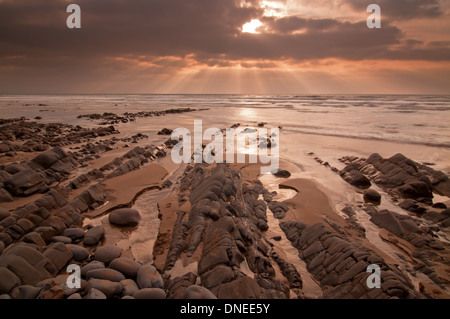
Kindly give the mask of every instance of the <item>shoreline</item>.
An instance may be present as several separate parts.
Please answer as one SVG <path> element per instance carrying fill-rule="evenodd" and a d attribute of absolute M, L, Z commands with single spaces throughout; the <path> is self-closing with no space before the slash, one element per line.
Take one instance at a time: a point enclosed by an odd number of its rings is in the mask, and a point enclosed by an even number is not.
<path fill-rule="evenodd" d="M 97 256 L 102 249 L 119 250 L 116 263 L 133 263 L 136 270 L 154 266 L 153 276 L 161 277 L 162 286 L 151 286 L 169 298 L 188 298 L 187 287 L 201 285 L 204 296 L 211 293 L 220 298 L 345 298 L 376 297 L 449 298 L 449 266 L 438 258 L 450 258 L 448 220 L 445 209 L 432 206 L 418 195 L 410 209 L 423 209 L 420 214 L 414 211 L 398 213 L 397 206 L 405 201 L 399 186 L 388 188 L 383 179 L 377 181 L 386 171 L 382 166 L 388 159 L 381 157 L 361 158 L 359 153 L 338 154 L 318 148 L 310 151 L 297 150 L 289 152 L 289 157 L 280 159 L 280 168 L 288 172 L 290 176 L 263 178 L 259 175 L 260 164 L 199 164 L 180 167 L 170 162 L 170 145 L 149 145 L 146 140 L 163 140 L 168 137 L 138 135 L 133 144 L 121 139 L 120 132 L 111 140 L 112 128 L 100 143 L 94 134 L 85 141 L 54 148 L 26 153 L 29 157 L 25 163 L 2 166 L 11 172 L 2 182 L 12 183 L 12 177 L 26 170 L 34 184 L 10 184 L 9 191 L 27 195 L 2 204 L 1 227 L 0 267 L 12 278 L 19 278 L 0 295 L 19 299 L 34 290 L 35 297 L 47 299 L 70 298 L 89 298 L 94 290 L 109 298 L 125 297 L 124 283 L 112 293 L 111 286 L 119 287 L 108 273 L 112 260 L 104 260 L 101 274 L 83 277 L 83 288 L 70 292 L 61 284 L 44 285 L 47 279 L 67 277 L 62 267 L 72 262 L 84 267 L 103 259 Z M 344 171 L 354 164 L 352 175 L 364 174 L 381 194 L 383 203 L 388 200 L 395 209 L 388 213 L 362 199 L 365 190 L 352 185 Z M 362 266 L 373 261 L 382 265 L 382 271 L 395 277 L 396 284 L 375 293 L 360 287 L 366 274 Z M 53 273 L 37 268 L 39 275 L 31 281 L 19 268 L 31 266 L 25 261 L 13 261 L 19 249 L 34 249 L 39 259 L 53 266 Z M 118 208 L 126 208 L 129 213 L 141 198 L 138 223 L 134 227 L 111 225 L 108 219 Z M 402 169 L 415 164 L 427 178 L 443 178 L 439 185 L 447 183 L 443 176 L 429 166 L 394 156 L 390 161 Z M 84 238 L 92 229 L 103 228 L 103 233 L 94 245 L 86 245 Z M 148 237 L 145 228 L 159 219 L 158 233 Z M 68 237 L 66 230 L 74 228 L 81 230 L 83 237 Z M 326 238 L 334 238 L 336 244 L 346 248 L 341 250 L 326 243 Z M 367 169 L 367 161 L 373 158 L 376 174 Z M 327 267 L 334 259 L 348 263 Z M 348 295 L 349 287 L 358 287 L 359 291 Z M 401 225 L 394 229 L 384 218 Z M 377 247 L 377 240 L 381 240 L 388 250 Z M 87 258 L 79 257 L 80 250 L 87 251 Z M 45 174 L 46 178 L 35 175 L 32 170 Z M 137 272 L 126 278 L 136 281 Z M 132 295 L 145 287 L 136 282 L 138 288 Z M 140 260 L 133 254 L 133 242 Z M 348 277 L 351 269 L 356 277 Z M 47 212 L 38 209 L 44 204 Z M 155 132 L 163 127 L 154 127 Z"/>

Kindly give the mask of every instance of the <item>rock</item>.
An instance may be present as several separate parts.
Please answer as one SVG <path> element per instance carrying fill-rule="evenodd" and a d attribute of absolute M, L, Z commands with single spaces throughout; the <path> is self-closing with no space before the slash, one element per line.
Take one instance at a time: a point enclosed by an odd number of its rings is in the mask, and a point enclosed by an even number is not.
<path fill-rule="evenodd" d="M 40 174 L 35 171 L 31 169 L 25 169 L 15 174 L 8 178 L 4 182 L 5 188 L 12 194 L 16 196 L 28 196 L 33 194 L 37 192 L 43 192 L 49 188 L 46 186 L 43 174 Z"/>
<path fill-rule="evenodd" d="M 95 260 L 108 264 L 115 259 L 121 256 L 123 250 L 116 246 L 110 245 L 106 245 L 97 248 L 94 255 Z"/>
<path fill-rule="evenodd" d="M 185 291 L 184 298 L 187 299 L 217 299 L 217 298 L 211 291 L 204 287 L 196 285 L 190 285 Z"/>
<path fill-rule="evenodd" d="M 102 292 L 99 290 L 95 288 L 91 288 L 86 296 L 85 300 L 86 299 L 107 299 L 106 295 Z M 73 299 L 79 299 L 77 298 L 70 298 Z"/>
<path fill-rule="evenodd" d="M 29 285 L 24 285 L 16 287 L 12 290 L 10 294 L 13 299 L 36 299 L 38 296 L 41 290 L 41 288 L 36 287 Z"/>
<path fill-rule="evenodd" d="M 376 204 L 380 204 L 381 202 L 381 196 L 378 192 L 373 189 L 369 189 L 365 191 L 363 197 L 365 202 L 368 202 Z"/>
<path fill-rule="evenodd" d="M 139 269 L 142 265 L 135 261 L 128 258 L 126 258 L 120 257 L 122 258 L 117 258 L 112 261 L 109 265 L 109 268 L 116 270 L 120 272 L 129 278 L 136 278 Z"/>
<path fill-rule="evenodd" d="M 123 280 L 125 280 L 125 276 L 121 273 L 116 270 L 112 269 L 109 269 L 105 268 L 106 269 L 95 269 L 91 270 L 86 273 L 86 277 L 89 279 L 91 278 L 108 280 L 114 282 L 119 282 Z"/>
<path fill-rule="evenodd" d="M 123 288 L 123 295 L 126 296 L 133 296 L 138 290 L 139 292 L 139 288 L 134 280 L 130 279 L 125 279 L 120 282 Z"/>
<path fill-rule="evenodd" d="M 0 267 L 0 279 L 1 277 L 0 284 L 0 294 L 3 294 L 8 293 L 15 287 L 20 285 L 20 279 L 12 272 L 8 269 L 4 267 Z"/>
<path fill-rule="evenodd" d="M 275 176 L 281 178 L 287 178 L 291 176 L 291 173 L 289 171 L 282 169 L 276 169 L 271 173 Z"/>
<path fill-rule="evenodd" d="M 172 134 L 172 130 L 167 128 L 164 128 L 157 133 L 159 135 L 170 135 Z"/>
<path fill-rule="evenodd" d="M 108 280 L 98 279 L 93 278 L 88 280 L 88 290 L 90 290 L 94 288 L 102 292 L 107 298 L 111 298 L 118 295 L 122 292 L 122 285 L 118 282 L 113 282 Z"/>
<path fill-rule="evenodd" d="M 70 244 L 72 243 L 72 239 L 68 237 L 64 236 L 56 236 L 52 237 L 52 242 L 59 242 L 65 244 Z"/>
<path fill-rule="evenodd" d="M 0 207 L 0 221 L 1 221 L 6 218 L 10 216 L 11 214 L 7 209 Z"/>
<path fill-rule="evenodd" d="M 138 290 L 133 297 L 136 299 L 166 299 L 166 294 L 163 289 L 157 288 L 146 288 Z"/>
<path fill-rule="evenodd" d="M 3 188 L 0 188 L 0 203 L 5 202 L 13 202 L 14 200 L 14 199 L 8 191 Z"/>
<path fill-rule="evenodd" d="M 249 277 L 242 277 L 238 279 L 229 283 L 224 284 L 219 286 L 217 293 L 217 297 L 220 299 L 261 299 L 262 295 L 261 289 L 255 280 Z"/>
<path fill-rule="evenodd" d="M 81 262 L 81 261 L 86 260 L 89 256 L 90 255 L 88 250 L 85 248 L 84 247 L 72 244 L 65 245 L 72 253 L 74 260 Z"/>
<path fill-rule="evenodd" d="M 43 254 L 55 267 L 58 271 L 64 268 L 65 265 L 71 260 L 73 256 L 71 252 L 63 243 L 59 242 L 55 243 L 53 243 L 49 245 Z"/>
<path fill-rule="evenodd" d="M 366 271 L 368 265 L 367 264 L 367 263 L 362 260 L 355 264 L 342 275 L 339 280 L 339 283 L 343 283 L 354 278 L 357 275 Z"/>
<path fill-rule="evenodd" d="M 162 288 L 163 286 L 163 279 L 154 266 L 149 265 L 145 265 L 139 268 L 137 275 L 137 282 L 138 286 L 140 289 L 149 288 Z"/>
<path fill-rule="evenodd" d="M 87 231 L 84 236 L 84 240 L 83 241 L 84 245 L 91 246 L 95 245 L 104 237 L 105 233 L 105 229 L 101 226 L 95 226 Z"/>
<path fill-rule="evenodd" d="M 46 169 L 51 167 L 54 164 L 61 159 L 61 156 L 58 154 L 53 150 L 49 150 L 40 154 L 31 160 L 31 162 L 32 162 L 39 165 L 42 169 Z M 62 154 L 63 152 L 65 156 L 65 154 L 63 150 L 59 148 L 58 153 Z"/>
<path fill-rule="evenodd" d="M 0 257 L 0 267 L 6 267 L 17 275 L 23 284 L 33 285 L 40 281 L 54 276 L 58 271 L 54 265 L 49 259 L 36 249 L 36 246 L 25 243 L 17 243 L 4 251 Z"/>
<path fill-rule="evenodd" d="M 79 228 L 68 228 L 64 230 L 63 235 L 64 236 L 71 238 L 73 240 L 81 239 L 84 237 L 85 233 L 85 232 L 83 229 Z"/>
<path fill-rule="evenodd" d="M 136 226 L 141 218 L 139 212 L 134 209 L 125 208 L 121 209 L 118 209 L 111 212 L 108 217 L 110 223 L 119 226 Z"/>
<path fill-rule="evenodd" d="M 352 185 L 363 189 L 368 188 L 372 185 L 370 181 L 366 176 L 359 172 L 355 166 L 351 164 L 349 164 L 339 173 L 343 179 Z"/>
<path fill-rule="evenodd" d="M 371 221 L 378 226 L 382 228 L 384 228 L 388 230 L 394 234 L 400 237 L 404 236 L 405 232 L 403 228 L 393 213 L 387 210 L 383 210 L 378 213 L 373 215 L 370 220 Z"/>
<path fill-rule="evenodd" d="M 86 277 L 87 272 L 94 269 L 103 269 L 105 268 L 105 264 L 102 262 L 97 261 L 93 261 L 82 267 L 81 268 L 81 276 Z"/>
<path fill-rule="evenodd" d="M 234 277 L 234 273 L 230 267 L 222 266 L 219 266 L 215 267 L 211 270 L 206 272 L 201 275 L 202 285 L 207 288 L 210 289 L 224 283 L 230 282 Z"/>

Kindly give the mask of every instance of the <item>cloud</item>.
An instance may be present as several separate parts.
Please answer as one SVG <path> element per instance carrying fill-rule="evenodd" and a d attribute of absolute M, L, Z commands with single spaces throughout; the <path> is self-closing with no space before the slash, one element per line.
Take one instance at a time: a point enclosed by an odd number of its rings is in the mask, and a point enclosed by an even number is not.
<path fill-rule="evenodd" d="M 369 4 L 375 3 L 381 6 L 382 14 L 392 20 L 404 20 L 416 18 L 434 18 L 442 16 L 444 12 L 441 7 L 439 0 L 379 0 L 375 1 L 371 0 L 341 0 L 343 3 L 348 4 L 355 9 L 361 11 L 366 10 Z"/>

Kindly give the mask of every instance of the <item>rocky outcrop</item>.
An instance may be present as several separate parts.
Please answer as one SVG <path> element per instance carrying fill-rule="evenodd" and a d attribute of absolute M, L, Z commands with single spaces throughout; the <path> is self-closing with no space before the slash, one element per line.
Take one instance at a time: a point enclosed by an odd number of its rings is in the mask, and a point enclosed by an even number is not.
<path fill-rule="evenodd" d="M 324 298 L 390 298 L 394 297 L 403 298 L 417 298 L 421 296 L 414 288 L 408 277 L 396 268 L 392 268 L 379 256 L 374 252 L 362 246 L 357 246 L 338 234 L 329 230 L 321 223 L 309 226 L 296 222 L 281 222 L 280 226 L 293 245 L 298 249 L 300 258 L 305 261 L 308 270 L 320 284 L 325 293 Z M 372 274 L 367 272 L 367 267 L 371 264 L 377 264 L 381 269 L 381 288 L 370 289 L 366 283 L 368 276 Z"/>

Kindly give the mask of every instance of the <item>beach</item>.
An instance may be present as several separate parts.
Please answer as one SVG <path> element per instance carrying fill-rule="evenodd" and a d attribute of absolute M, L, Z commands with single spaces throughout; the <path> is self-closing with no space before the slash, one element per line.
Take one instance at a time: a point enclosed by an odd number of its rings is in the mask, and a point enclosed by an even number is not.
<path fill-rule="evenodd" d="M 339 95 L 327 96 L 164 95 L 58 96 L 5 96 L 0 97 L 0 298 L 5 299 L 318 299 L 391 299 L 450 299 L 450 131 L 447 124 L 450 117 L 450 96 Z M 216 128 L 225 134 L 229 128 L 246 128 L 247 134 L 262 129 L 277 129 L 276 142 L 262 144 L 260 135 L 256 149 L 235 148 L 232 155 L 246 154 L 246 161 L 174 163 L 173 156 L 175 142 L 171 137 L 172 130 L 184 128 L 194 135 L 196 121 L 202 121 L 203 129 Z M 249 153 L 265 151 L 272 154 L 276 149 L 279 156 L 278 168 L 270 174 L 261 174 L 264 163 L 251 163 Z M 68 265 L 80 266 L 80 287 L 68 287 Z M 374 274 L 368 270 L 373 265 L 379 268 L 379 287 L 369 286 Z"/>

